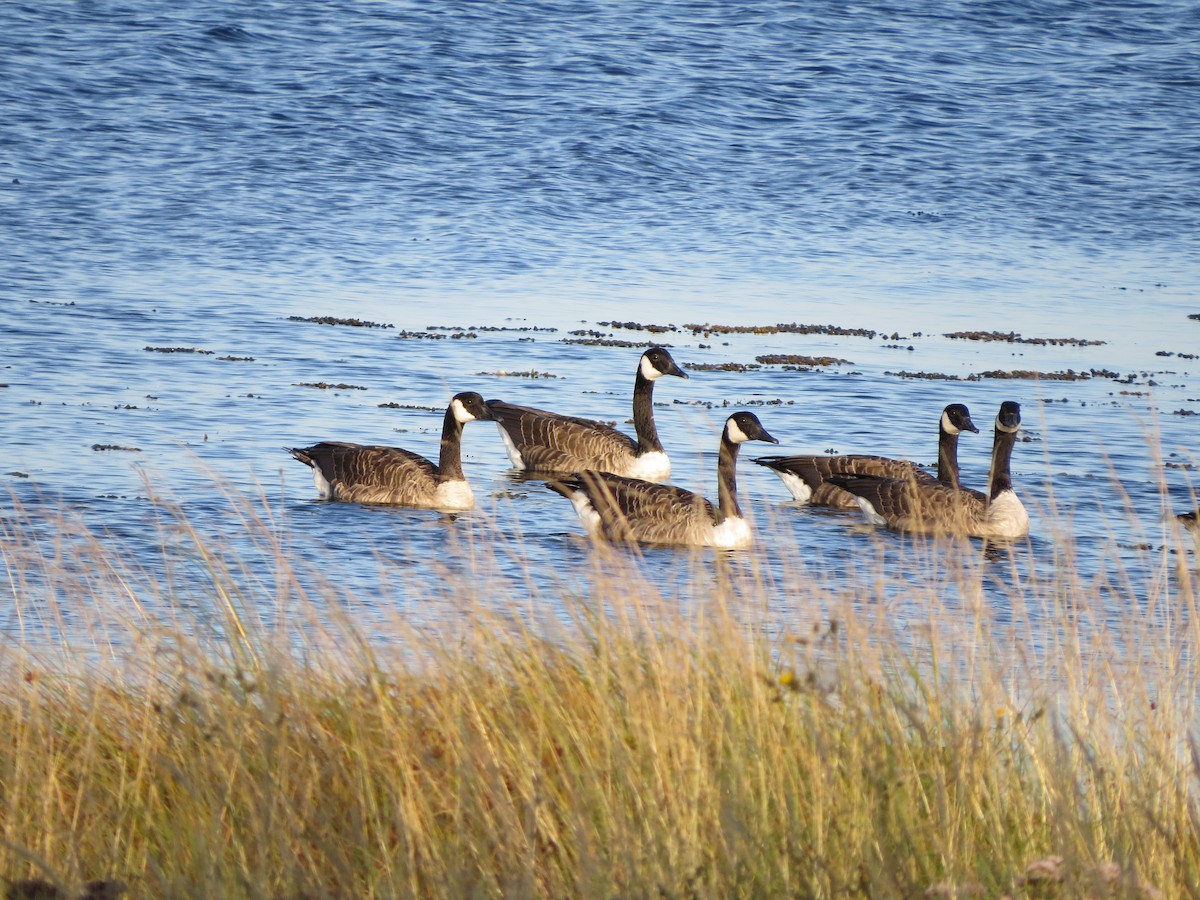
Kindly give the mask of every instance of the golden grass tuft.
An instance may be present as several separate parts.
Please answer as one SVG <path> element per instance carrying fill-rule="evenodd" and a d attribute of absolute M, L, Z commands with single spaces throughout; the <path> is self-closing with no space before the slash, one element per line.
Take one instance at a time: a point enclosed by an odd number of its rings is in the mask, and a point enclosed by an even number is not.
<path fill-rule="evenodd" d="M 592 568 L 551 596 L 534 596 L 487 560 L 505 546 L 476 547 L 473 575 L 436 579 L 455 618 L 417 625 L 397 615 L 386 641 L 336 611 L 344 598 L 297 569 L 273 512 L 248 505 L 242 522 L 260 551 L 251 563 L 201 537 L 178 513 L 163 516 L 164 545 L 187 546 L 191 566 L 164 565 L 165 583 L 133 566 L 111 539 L 64 517 L 49 531 L 19 506 L 0 523 L 12 614 L 24 637 L 0 650 L 0 870 L 11 896 L 85 896 L 98 885 L 136 897 L 428 897 L 433 896 L 1176 897 L 1200 883 L 1197 777 L 1196 571 L 1184 540 L 1147 562 L 1147 584 L 1082 579 L 1066 551 L 1046 577 L 1010 588 L 1011 619 L 998 620 L 983 599 L 982 581 L 1005 564 L 958 545 L 912 543 L 911 552 L 928 554 L 929 584 L 897 586 L 879 565 L 870 592 L 824 586 L 818 570 L 795 562 L 781 575 L 698 557 L 694 577 L 706 585 L 703 602 L 682 606 L 659 594 L 624 553 L 591 553 Z M 898 592 L 928 608 L 928 622 L 896 621 L 889 599 Z M 1148 599 L 1114 622 L 1109 600 L 1124 589 Z M 950 609 L 941 600 L 948 580 L 971 602 Z M 773 612 L 784 598 L 803 613 L 782 625 Z M 553 605 L 558 618 L 524 614 Z"/>

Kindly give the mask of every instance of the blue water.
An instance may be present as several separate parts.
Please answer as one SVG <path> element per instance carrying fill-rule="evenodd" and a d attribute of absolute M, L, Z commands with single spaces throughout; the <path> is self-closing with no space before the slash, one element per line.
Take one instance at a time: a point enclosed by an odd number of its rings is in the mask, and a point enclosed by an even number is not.
<path fill-rule="evenodd" d="M 1200 281 L 1200 7 L 1175 0 L 1125 3 L 486 3 L 4 3 L 0 8 L 0 303 L 0 436 L 10 502 L 52 532 L 64 508 L 163 577 L 161 498 L 176 501 L 201 528 L 242 541 L 228 496 L 265 498 L 291 553 L 331 582 L 389 608 L 414 609 L 428 594 L 431 556 L 452 568 L 466 564 L 444 548 L 512 538 L 516 560 L 552 596 L 563 566 L 591 559 L 567 504 L 534 482 L 514 481 L 492 427 L 468 428 L 467 465 L 481 509 L 451 522 L 423 513 L 316 504 L 307 474 L 279 449 L 329 438 L 398 444 L 436 454 L 439 412 L 459 389 L 624 423 L 637 349 L 568 343 L 575 329 L 633 341 L 663 340 L 687 364 L 751 363 L 765 353 L 832 355 L 850 362 L 824 371 L 703 372 L 659 388 L 659 424 L 681 484 L 711 493 L 715 437 L 726 407 L 753 404 L 786 451 L 869 451 L 931 460 L 936 413 L 947 401 L 967 401 L 984 432 L 1001 399 L 1021 400 L 1030 441 L 1018 447 L 1015 469 L 1035 526 L 1026 572 L 1052 559 L 1064 530 L 1074 534 L 1083 571 L 1100 574 L 1113 553 L 1164 541 L 1160 515 L 1193 502 L 1200 427 Z M 792 507 L 775 478 L 746 463 L 740 483 L 761 526 L 760 562 L 800 556 L 852 585 L 860 552 L 893 553 L 888 536 L 859 533 L 844 517 Z M 704 335 L 685 324 L 761 325 L 792 322 L 874 329 L 880 336 Z M 897 372 L 961 375 L 1014 369 L 1116 373 L 1081 381 L 913 379 Z M 967 329 L 1106 342 L 1086 347 L 950 340 L 943 334 Z M 990 440 L 962 445 L 964 478 L 983 480 Z M 393 325 L 391 329 L 331 327 L 288 319 L 328 315 Z M 678 326 L 665 334 L 604 326 L 611 321 Z M 455 340 L 433 326 L 496 328 Z M 494 374 L 534 370 L 557 377 L 537 380 Z M 376 554 L 397 574 L 385 587 Z"/>

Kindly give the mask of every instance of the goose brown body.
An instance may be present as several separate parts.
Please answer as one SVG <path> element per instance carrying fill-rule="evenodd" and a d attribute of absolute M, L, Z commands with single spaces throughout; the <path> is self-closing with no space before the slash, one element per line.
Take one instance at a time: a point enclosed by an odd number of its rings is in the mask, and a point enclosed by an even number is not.
<path fill-rule="evenodd" d="M 607 541 L 716 547 L 730 549 L 748 546 L 751 542 L 751 532 L 738 503 L 736 483 L 736 462 L 740 444 L 751 439 L 777 443 L 752 413 L 742 412 L 729 417 L 723 429 L 718 459 L 718 502 L 715 506 L 701 495 L 675 486 L 659 484 L 598 471 L 585 471 L 570 477 L 549 481 L 546 487 L 570 499 L 590 537 Z"/>
<path fill-rule="evenodd" d="M 796 500 L 813 505 L 847 509 L 858 509 L 858 498 L 831 480 L 836 477 L 864 475 L 945 484 L 954 488 L 959 487 L 958 438 L 962 431 L 978 432 L 965 405 L 956 403 L 946 406 L 939 420 L 938 462 L 936 477 L 912 461 L 865 454 L 769 456 L 757 458 L 755 462 L 774 471 L 789 489 Z"/>
<path fill-rule="evenodd" d="M 461 462 L 461 435 L 465 422 L 492 418 L 483 398 L 475 391 L 456 394 L 445 412 L 438 465 L 407 449 L 378 445 L 364 445 L 335 441 L 321 442 L 305 448 L 289 448 L 291 456 L 312 468 L 315 484 L 322 499 L 370 504 L 388 504 L 419 508 L 454 510 L 470 508 L 474 503 L 473 493 L 463 473 Z"/>
<path fill-rule="evenodd" d="M 566 474 L 588 469 L 653 480 L 665 479 L 670 473 L 670 463 L 659 439 L 654 421 L 652 398 L 654 381 L 663 375 L 688 377 L 664 348 L 654 346 L 642 354 L 636 375 L 633 398 L 633 417 L 636 439 L 601 422 L 508 403 L 500 400 L 488 400 L 487 405 L 499 429 L 511 462 L 517 469 L 546 474 Z"/>
<path fill-rule="evenodd" d="M 831 481 L 856 496 L 863 511 L 871 521 L 904 531 L 932 534 L 972 536 L 999 539 L 1019 538 L 1027 534 L 1029 527 L 1028 515 L 1012 487 L 1010 461 L 1020 423 L 1019 404 L 1008 400 L 1002 406 L 995 425 L 992 461 L 988 493 L 932 482 L 923 482 L 913 478 L 892 478 L 869 476 L 835 476 Z"/>

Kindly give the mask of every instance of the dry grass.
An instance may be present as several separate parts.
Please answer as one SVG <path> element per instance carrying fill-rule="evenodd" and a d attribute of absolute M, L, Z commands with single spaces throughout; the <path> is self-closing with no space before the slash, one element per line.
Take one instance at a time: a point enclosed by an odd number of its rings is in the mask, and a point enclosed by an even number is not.
<path fill-rule="evenodd" d="M 569 616 L 531 627 L 478 601 L 482 592 L 528 597 L 482 562 L 474 578 L 448 579 L 440 589 L 463 611 L 455 623 L 419 627 L 397 620 L 391 641 L 376 641 L 336 613 L 335 593 L 294 572 L 269 511 L 248 509 L 244 526 L 259 548 L 238 558 L 200 540 L 182 516 L 163 517 L 163 546 L 189 543 L 192 567 L 163 562 L 153 575 L 136 570 L 111 540 L 64 520 L 50 533 L 17 507 L 0 525 L 8 583 L 8 631 L 24 635 L 0 652 L 0 868 L 12 895 L 80 896 L 95 879 L 146 897 L 691 896 L 1175 897 L 1200 884 L 1197 764 L 1196 574 L 1184 539 L 1147 563 L 1151 584 L 1086 583 L 1065 551 L 1048 578 L 1012 589 L 1010 619 L 999 625 L 981 598 L 985 566 L 976 555 L 914 545 L 912 553 L 929 553 L 930 586 L 902 588 L 929 606 L 928 629 L 892 621 L 883 597 L 898 590 L 880 566 L 868 597 L 826 588 L 797 562 L 786 577 L 733 569 L 714 579 L 701 607 L 682 612 L 648 588 L 641 602 L 624 599 L 638 570 L 620 555 L 594 554 L 595 569 L 546 601 Z M 773 598 L 786 591 L 813 611 L 807 625 L 778 630 L 770 615 Z M 1114 622 L 1107 594 L 1129 588 L 1150 600 Z M 938 586 L 949 581 L 973 604 L 945 611 Z"/>

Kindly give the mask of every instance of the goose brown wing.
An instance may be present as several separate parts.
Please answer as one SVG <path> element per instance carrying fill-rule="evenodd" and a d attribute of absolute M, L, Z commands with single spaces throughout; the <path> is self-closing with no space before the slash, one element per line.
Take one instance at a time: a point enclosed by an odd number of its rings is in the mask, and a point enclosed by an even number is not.
<path fill-rule="evenodd" d="M 986 519 L 987 497 L 978 491 L 953 488 L 934 481 L 924 482 L 911 478 L 887 478 L 859 475 L 855 476 L 833 476 L 832 483 L 867 501 L 877 515 L 884 519 L 889 526 L 900 530 L 944 534 L 973 534 Z"/>
<path fill-rule="evenodd" d="M 755 462 L 776 471 L 793 475 L 803 480 L 812 492 L 809 503 L 853 510 L 858 505 L 854 495 L 830 481 L 834 477 L 863 475 L 929 482 L 937 481 L 935 477 L 911 461 L 864 454 L 853 455 L 804 455 L 759 457 Z"/>
<path fill-rule="evenodd" d="M 717 514 L 715 507 L 701 495 L 675 486 L 658 484 L 597 471 L 587 471 L 566 482 L 585 492 L 600 519 L 606 536 L 611 540 L 638 541 L 653 543 L 687 543 L 697 529 L 711 529 L 716 522 Z"/>
<path fill-rule="evenodd" d="M 332 488 L 336 499 L 355 502 L 398 503 L 417 503 L 430 496 L 437 486 L 437 468 L 433 463 L 416 453 L 400 448 L 375 445 L 360 445 L 342 442 L 322 442 L 309 447 L 290 451 L 295 458 L 319 469 Z"/>
<path fill-rule="evenodd" d="M 637 453 L 638 445 L 632 438 L 606 424 L 582 418 L 561 415 L 538 409 L 514 405 L 491 399 L 487 405 L 497 423 L 520 453 L 526 469 L 553 472 L 572 472 L 589 469 L 611 470 L 622 467 Z"/>
<path fill-rule="evenodd" d="M 932 481 L 936 480 L 933 475 L 911 461 L 871 455 L 799 455 L 760 457 L 754 461 L 773 469 L 787 471 L 797 475 L 812 487 L 835 476 L 867 475 L 892 478 L 915 478 L 919 480 Z"/>

